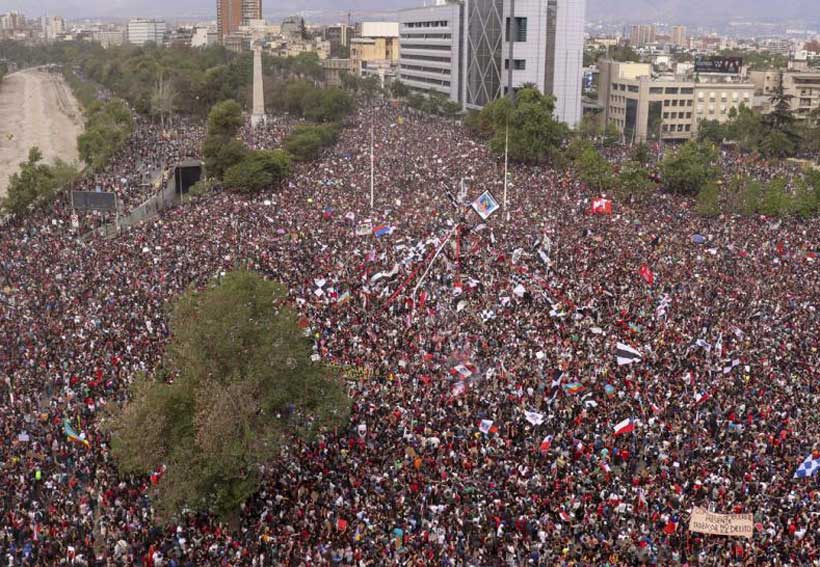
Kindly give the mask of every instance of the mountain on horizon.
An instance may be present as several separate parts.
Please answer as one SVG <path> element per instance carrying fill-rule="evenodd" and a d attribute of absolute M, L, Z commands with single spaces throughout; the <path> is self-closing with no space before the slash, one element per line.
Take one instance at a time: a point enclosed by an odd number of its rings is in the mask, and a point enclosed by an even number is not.
<path fill-rule="evenodd" d="M 818 0 L 787 0 L 779 2 L 768 0 L 587 0 L 587 19 L 629 22 L 663 22 L 696 25 L 742 20 L 818 20 Z M 215 0 L 177 0 L 171 4 L 164 0 L 17 0 L 25 12 L 45 9 L 54 14 L 62 14 L 67 17 L 170 17 L 177 18 L 194 17 L 215 18 Z M 304 13 L 309 19 L 326 21 L 341 20 L 349 9 L 357 18 L 367 13 L 385 14 L 404 8 L 431 4 L 433 0 L 349 0 L 343 3 L 336 0 L 290 0 L 286 3 L 263 0 L 263 11 L 267 17 L 281 17 L 288 14 Z"/>

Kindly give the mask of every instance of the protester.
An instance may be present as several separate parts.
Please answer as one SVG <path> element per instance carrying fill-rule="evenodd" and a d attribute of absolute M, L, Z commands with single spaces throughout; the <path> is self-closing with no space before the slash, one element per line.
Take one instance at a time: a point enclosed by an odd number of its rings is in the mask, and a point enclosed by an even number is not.
<path fill-rule="evenodd" d="M 4 514 L 0 543 L 4 565 L 224 566 L 317 565 L 820 565 L 820 477 L 793 479 L 793 473 L 820 439 L 818 371 L 818 221 L 696 217 L 690 201 L 660 192 L 643 204 L 613 203 L 612 215 L 589 215 L 591 194 L 570 170 L 512 165 L 507 205 L 483 221 L 469 204 L 486 190 L 504 204 L 503 164 L 458 125 L 380 105 L 358 111 L 335 144 L 317 163 L 300 164 L 282 188 L 252 198 L 222 192 L 169 210 L 111 240 L 76 237 L 64 202 L 7 225 L 0 234 L 0 385 L 2 434 L 0 490 Z M 189 514 L 165 526 L 154 521 L 148 491 L 162 474 L 132 478 L 118 474 L 100 422 L 107 406 L 124 402 L 134 377 L 158 368 L 168 338 L 167 307 L 179 294 L 243 263 L 287 285 L 293 304 L 307 319 L 317 356 L 347 378 L 354 405 L 349 426 L 307 445 L 296 441 L 266 470 L 264 487 L 244 506 L 238 526 L 223 525 L 207 515 Z M 131 208 L 148 195 L 137 180 L 182 157 L 197 157 L 204 131 L 195 121 L 178 121 L 175 136 L 141 120 L 130 143 L 105 172 L 77 185 L 115 190 Z M 757 527 L 751 540 L 688 532 L 688 514 L 695 505 L 722 513 L 752 512 Z M 789 167 L 730 154 L 721 157 L 725 178 L 744 172 L 763 178 L 797 173 Z M 253 138 L 254 147 L 274 147 L 294 124 L 283 120 Z M 370 209 L 370 126 L 375 132 L 374 207 Z M 68 441 L 65 422 L 88 443 Z M 625 158 L 627 150 L 613 150 L 612 160 Z"/>

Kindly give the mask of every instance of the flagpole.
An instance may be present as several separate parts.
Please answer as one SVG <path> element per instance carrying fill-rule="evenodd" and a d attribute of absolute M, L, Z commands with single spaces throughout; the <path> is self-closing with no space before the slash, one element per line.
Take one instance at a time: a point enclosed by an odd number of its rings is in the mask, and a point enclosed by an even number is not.
<path fill-rule="evenodd" d="M 372 120 L 371 121 L 370 135 L 371 141 L 370 155 L 371 161 L 370 192 L 370 208 L 373 209 L 374 207 L 374 192 L 375 174 L 374 169 L 375 165 L 374 154 L 374 132 Z"/>
<path fill-rule="evenodd" d="M 509 118 L 507 121 L 505 135 L 505 150 L 504 173 L 504 185 L 503 204 L 504 212 L 506 216 L 506 220 L 509 221 L 508 200 L 507 198 L 508 194 L 508 152 L 509 130 Z"/>
<path fill-rule="evenodd" d="M 419 288 L 424 282 L 430 270 L 447 243 L 449 242 L 455 232 L 459 227 L 458 223 L 451 232 L 447 236 L 441 244 L 430 261 L 425 271 L 422 275 L 419 281 L 415 287 L 411 296 L 411 297 L 415 298 Z"/>

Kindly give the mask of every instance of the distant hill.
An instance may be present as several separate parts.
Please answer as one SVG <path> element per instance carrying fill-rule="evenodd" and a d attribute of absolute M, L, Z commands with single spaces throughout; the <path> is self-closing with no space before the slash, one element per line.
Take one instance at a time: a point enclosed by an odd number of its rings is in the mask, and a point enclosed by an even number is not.
<path fill-rule="evenodd" d="M 587 0 L 587 13 L 589 18 L 630 21 L 652 22 L 657 21 L 673 23 L 677 22 L 689 24 L 706 24 L 731 20 L 764 19 L 789 20 L 808 19 L 816 21 L 819 17 L 817 0 L 785 0 L 781 1 L 763 0 Z"/>

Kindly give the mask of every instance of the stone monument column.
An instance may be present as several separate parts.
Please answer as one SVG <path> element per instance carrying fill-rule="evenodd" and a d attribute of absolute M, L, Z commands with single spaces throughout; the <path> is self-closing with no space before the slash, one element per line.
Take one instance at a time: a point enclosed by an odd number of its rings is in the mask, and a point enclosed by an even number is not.
<path fill-rule="evenodd" d="M 251 119 L 251 126 L 255 128 L 266 122 L 266 118 L 264 100 L 263 79 L 262 68 L 262 47 L 257 44 L 254 48 L 253 77 L 253 107 Z"/>

